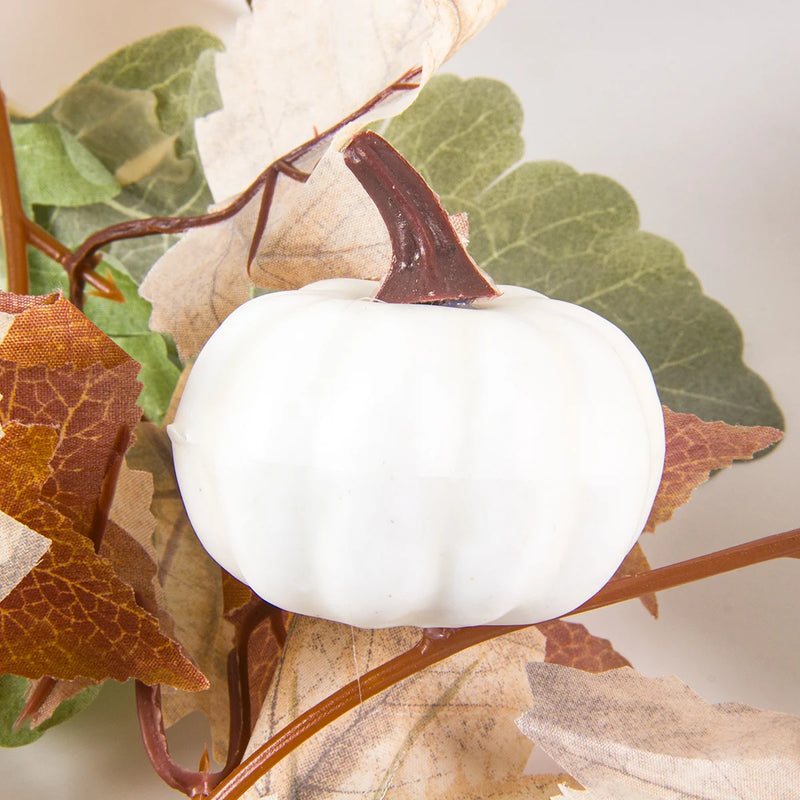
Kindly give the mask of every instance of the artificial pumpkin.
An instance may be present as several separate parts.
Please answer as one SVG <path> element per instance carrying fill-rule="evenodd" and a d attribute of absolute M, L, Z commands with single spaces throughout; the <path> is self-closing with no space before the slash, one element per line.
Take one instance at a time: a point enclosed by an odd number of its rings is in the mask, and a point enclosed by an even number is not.
<path fill-rule="evenodd" d="M 464 305 L 428 305 L 375 301 L 377 283 L 353 279 L 333 279 L 253 299 L 232 313 L 207 343 L 190 373 L 170 434 L 180 488 L 193 526 L 210 555 L 267 601 L 289 610 L 365 627 L 412 625 L 427 627 L 531 623 L 561 616 L 589 598 L 609 579 L 641 533 L 659 485 L 664 457 L 664 428 L 660 403 L 648 365 L 631 341 L 615 326 L 588 310 L 517 287 L 492 288 L 490 297 Z"/>

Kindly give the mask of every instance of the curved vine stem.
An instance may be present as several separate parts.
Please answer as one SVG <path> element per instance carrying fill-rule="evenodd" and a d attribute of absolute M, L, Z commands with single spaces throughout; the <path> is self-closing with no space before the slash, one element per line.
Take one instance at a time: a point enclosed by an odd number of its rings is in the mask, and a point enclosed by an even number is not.
<path fill-rule="evenodd" d="M 304 713 L 265 743 L 218 785 L 209 800 L 237 800 L 276 764 L 313 735 L 362 702 L 425 668 L 469 647 L 528 626 L 515 626 L 489 626 L 425 631 L 420 641 L 410 650 L 374 669 L 343 687 Z M 612 580 L 592 598 L 566 616 L 632 599 L 649 592 L 664 590 L 750 565 L 784 557 L 800 558 L 800 528 L 757 540 L 637 575 Z"/>
<path fill-rule="evenodd" d="M 2 211 L 3 234 L 9 291 L 18 294 L 27 294 L 29 285 L 28 276 L 26 218 L 22 205 L 5 96 L 0 88 L 0 207 Z"/>

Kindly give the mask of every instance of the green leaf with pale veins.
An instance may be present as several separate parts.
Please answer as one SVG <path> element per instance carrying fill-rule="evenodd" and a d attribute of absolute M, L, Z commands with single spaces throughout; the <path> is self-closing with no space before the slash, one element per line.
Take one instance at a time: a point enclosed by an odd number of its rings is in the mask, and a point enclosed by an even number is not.
<path fill-rule="evenodd" d="M 193 127 L 194 119 L 218 108 L 220 103 L 213 66 L 213 53 L 221 48 L 220 41 L 200 28 L 176 28 L 147 38 L 119 51 L 86 74 L 35 119 L 39 122 L 56 122 L 72 134 L 81 145 L 94 155 L 124 188 L 111 200 L 70 209 L 59 203 L 38 211 L 36 220 L 67 245 L 73 248 L 94 231 L 121 221 L 155 216 L 203 214 L 211 200 L 196 149 Z M 177 239 L 172 236 L 155 236 L 114 243 L 108 250 L 138 284 L 154 261 Z"/>
<path fill-rule="evenodd" d="M 704 294 L 697 278 L 686 266 L 681 251 L 667 240 L 640 230 L 636 204 L 624 188 L 602 175 L 580 174 L 565 164 L 547 161 L 522 163 L 521 106 L 513 92 L 501 82 L 480 78 L 465 80 L 450 75 L 433 79 L 410 109 L 390 123 L 383 135 L 428 179 L 450 214 L 468 212 L 471 255 L 499 283 L 523 285 L 550 296 L 589 307 L 622 328 L 643 352 L 654 374 L 662 402 L 674 410 L 729 423 L 783 428 L 783 417 L 766 383 L 743 363 L 743 338 L 735 319 L 722 305 Z"/>

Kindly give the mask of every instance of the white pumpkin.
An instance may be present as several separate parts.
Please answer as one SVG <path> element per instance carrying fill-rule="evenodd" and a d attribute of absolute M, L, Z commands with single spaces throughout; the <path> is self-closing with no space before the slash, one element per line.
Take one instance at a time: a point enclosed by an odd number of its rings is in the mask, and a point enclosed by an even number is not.
<path fill-rule="evenodd" d="M 557 617 L 580 605 L 608 581 L 641 532 L 659 485 L 664 456 L 664 428 L 660 404 L 646 360 L 620 330 L 591 311 L 517 287 L 500 287 L 503 296 L 466 307 L 387 304 L 372 300 L 377 283 L 337 278 L 255 299 L 236 310 L 210 339 L 193 368 L 170 433 L 179 485 L 193 526 L 211 556 L 270 603 L 293 611 L 366 627 L 413 625 L 428 627 L 530 623 Z"/>

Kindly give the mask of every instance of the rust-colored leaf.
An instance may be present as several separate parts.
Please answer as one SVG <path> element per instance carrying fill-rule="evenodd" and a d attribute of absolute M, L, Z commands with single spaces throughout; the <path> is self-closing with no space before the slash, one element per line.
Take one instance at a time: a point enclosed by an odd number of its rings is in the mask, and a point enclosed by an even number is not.
<path fill-rule="evenodd" d="M 0 604 L 0 670 L 35 679 L 46 675 L 68 680 L 82 677 L 94 680 L 139 678 L 148 683 L 162 682 L 190 689 L 206 688 L 202 674 L 185 657 L 177 644 L 161 634 L 156 620 L 136 604 L 132 589 L 120 580 L 109 563 L 97 555 L 89 539 L 75 531 L 69 519 L 39 500 L 41 486 L 50 474 L 48 465 L 57 441 L 57 434 L 51 427 L 7 424 L 0 442 L 0 470 L 7 478 L 0 486 L 0 505 L 7 513 L 32 528 L 45 531 L 52 540 L 51 548 L 37 565 Z"/>
<path fill-rule="evenodd" d="M 706 422 L 693 415 L 677 413 L 663 407 L 667 442 L 665 464 L 662 481 L 644 531 L 652 531 L 660 524 L 670 519 L 676 509 L 687 502 L 695 488 L 707 480 L 710 472 L 729 466 L 736 460 L 750 460 L 755 454 L 779 441 L 783 435 L 782 431 L 772 428 L 760 426 L 733 426 L 723 422 Z"/>
<path fill-rule="evenodd" d="M 147 683 L 161 682 L 195 690 L 205 688 L 207 681 L 178 645 L 160 630 L 157 618 L 140 605 L 140 600 L 155 611 L 156 597 L 151 584 L 156 567 L 138 530 L 139 542 L 109 517 L 118 466 L 141 412 L 136 403 L 140 388 L 136 378 L 139 366 L 59 294 L 29 299 L 0 292 L 3 332 L 0 344 L 0 419 L 3 429 L 0 452 L 3 482 L 0 486 L 0 511 L 51 541 L 49 551 L 0 604 L 0 669 L 36 680 L 45 677 L 71 681 L 138 678 Z M 72 689 L 50 681 L 32 687 L 40 709 Z"/>
<path fill-rule="evenodd" d="M 630 666 L 630 662 L 615 650 L 609 640 L 593 636 L 584 625 L 557 619 L 537 624 L 537 629 L 547 637 L 545 656 L 545 662 L 559 664 L 589 672 L 598 673 L 625 666 Z"/>

